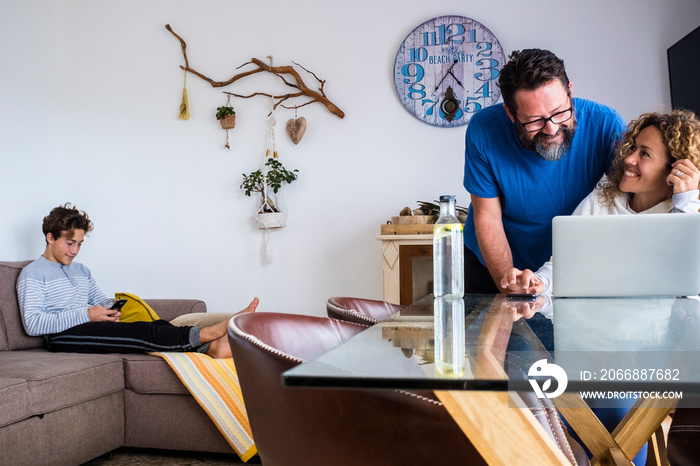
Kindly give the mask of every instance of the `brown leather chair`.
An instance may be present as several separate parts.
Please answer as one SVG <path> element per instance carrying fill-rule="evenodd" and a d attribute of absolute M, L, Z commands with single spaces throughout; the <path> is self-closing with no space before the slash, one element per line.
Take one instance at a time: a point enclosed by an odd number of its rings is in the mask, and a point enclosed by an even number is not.
<path fill-rule="evenodd" d="M 485 463 L 474 447 L 431 392 L 403 392 L 390 390 L 294 388 L 281 386 L 281 374 L 302 362 L 321 354 L 367 327 L 330 318 L 265 312 L 236 315 L 229 323 L 229 338 L 252 431 L 262 463 L 266 466 L 342 466 L 398 464 L 403 466 L 435 464 L 446 465 L 481 465 Z"/>
<path fill-rule="evenodd" d="M 349 297 L 333 297 L 328 299 L 326 305 L 327 315 L 332 318 L 363 324 L 372 325 L 387 318 L 394 313 L 402 310 L 405 306 L 393 304 L 384 301 L 361 298 Z"/>
<path fill-rule="evenodd" d="M 555 440 L 569 460 L 574 464 L 582 466 L 590 464 L 585 451 L 577 441 L 571 438 L 559 415 L 558 411 L 549 400 L 539 400 L 532 394 L 520 394 L 524 402 L 530 407 L 531 411 L 547 433 Z M 328 317 L 351 322 L 373 325 L 385 319 L 394 313 L 403 310 L 406 306 L 393 304 L 383 301 L 351 297 L 333 297 L 328 299 L 326 306 Z"/>
<path fill-rule="evenodd" d="M 689 408 L 684 406 L 698 406 L 697 402 L 700 401 L 697 397 L 683 399 L 674 413 L 668 434 L 668 440 L 666 448 L 668 463 L 673 466 L 685 466 L 696 465 L 700 463 L 700 408 Z"/>

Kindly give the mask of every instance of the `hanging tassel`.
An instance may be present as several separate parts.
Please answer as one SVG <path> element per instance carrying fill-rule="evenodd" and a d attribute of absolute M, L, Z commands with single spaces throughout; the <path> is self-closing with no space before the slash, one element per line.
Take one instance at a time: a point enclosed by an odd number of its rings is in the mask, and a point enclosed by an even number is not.
<path fill-rule="evenodd" d="M 272 245 L 271 230 L 269 229 L 265 229 L 265 244 L 266 258 L 267 264 L 271 264 L 273 261 L 273 252 Z"/>
<path fill-rule="evenodd" d="M 190 116 L 189 109 L 187 89 L 186 88 L 187 72 L 185 72 L 185 80 L 183 89 L 183 93 L 182 102 L 180 106 L 179 119 L 184 120 L 189 120 Z"/>
<path fill-rule="evenodd" d="M 268 158 L 272 155 L 274 159 L 278 159 L 278 152 L 276 146 L 275 135 L 275 131 L 276 119 L 274 115 L 274 110 L 270 112 L 269 121 L 269 127 L 268 132 L 267 143 L 266 158 Z"/>
<path fill-rule="evenodd" d="M 268 158 L 272 155 L 274 159 L 278 159 L 278 154 L 276 146 L 275 137 L 275 131 L 276 119 L 274 115 L 274 99 L 272 96 L 270 100 L 271 106 L 271 110 L 269 116 L 269 127 L 268 132 L 267 143 L 266 158 Z M 273 67 L 273 56 L 268 56 L 270 63 L 270 67 Z"/>
<path fill-rule="evenodd" d="M 186 88 L 183 88 L 183 95 L 182 102 L 180 106 L 180 108 L 179 119 L 184 120 L 188 120 L 190 117 L 189 109 L 187 92 Z"/>

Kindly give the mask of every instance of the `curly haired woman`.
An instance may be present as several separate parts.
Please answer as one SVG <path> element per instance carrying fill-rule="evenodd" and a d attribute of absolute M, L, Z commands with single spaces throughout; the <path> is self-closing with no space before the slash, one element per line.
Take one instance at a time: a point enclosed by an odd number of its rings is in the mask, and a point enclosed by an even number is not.
<path fill-rule="evenodd" d="M 698 186 L 700 181 L 700 121 L 692 111 L 676 110 L 669 114 L 645 113 L 630 124 L 617 147 L 615 156 L 608 176 L 601 179 L 595 190 L 580 203 L 572 215 L 603 215 L 665 213 L 698 213 L 700 203 Z M 552 272 L 551 262 L 547 262 L 536 272 L 512 268 L 506 273 L 501 282 L 502 287 L 513 292 L 538 294 L 551 290 Z"/>

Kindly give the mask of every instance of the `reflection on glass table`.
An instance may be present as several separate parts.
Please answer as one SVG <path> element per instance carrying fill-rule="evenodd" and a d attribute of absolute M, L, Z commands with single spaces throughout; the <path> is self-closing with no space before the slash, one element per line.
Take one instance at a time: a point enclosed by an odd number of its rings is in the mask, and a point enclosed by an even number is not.
<path fill-rule="evenodd" d="M 542 359 L 565 366 L 571 364 L 572 369 L 565 368 L 569 377 L 569 391 L 621 384 L 633 389 L 677 386 L 693 392 L 700 392 L 700 371 L 692 371 L 689 367 L 700 347 L 700 339 L 695 338 L 700 328 L 700 301 L 693 298 L 653 298 L 557 299 L 541 296 L 535 301 L 514 301 L 499 295 L 467 295 L 463 301 L 463 327 L 464 351 L 450 352 L 464 358 L 463 375 L 444 372 L 435 363 L 436 347 L 445 346 L 446 332 L 435 326 L 433 297 L 426 298 L 361 333 L 346 343 L 284 374 L 285 385 L 454 390 L 525 390 L 531 387 L 524 362 L 531 364 Z M 588 376 L 596 364 L 602 369 L 664 369 L 667 364 L 678 364 L 682 376 L 669 380 L 646 377 L 603 379 Z M 509 369 L 508 360 L 520 360 L 523 372 L 516 378 Z"/>

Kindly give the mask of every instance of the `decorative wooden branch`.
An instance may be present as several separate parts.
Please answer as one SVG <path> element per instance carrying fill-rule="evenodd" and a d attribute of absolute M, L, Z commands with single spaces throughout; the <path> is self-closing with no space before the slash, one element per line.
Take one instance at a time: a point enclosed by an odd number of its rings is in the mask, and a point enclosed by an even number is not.
<path fill-rule="evenodd" d="M 275 109 L 288 99 L 305 96 L 311 98 L 309 102 L 295 106 L 281 106 L 289 109 L 299 108 L 317 102 L 323 104 L 332 113 L 342 119 L 345 115 L 343 111 L 330 101 L 326 96 L 324 90 L 325 80 L 321 80 L 312 72 L 297 63 L 292 62 L 314 77 L 319 83 L 319 90 L 310 89 L 293 66 L 271 66 L 255 58 L 235 69 L 239 69 L 247 65 L 254 64 L 258 68 L 237 74 L 226 81 L 215 81 L 190 67 L 187 55 L 185 41 L 175 33 L 168 23 L 165 28 L 180 41 L 186 66 L 179 66 L 184 70 L 191 73 L 209 83 L 214 87 L 225 87 L 245 77 L 262 72 L 269 72 L 277 76 L 288 86 L 297 89 L 299 92 L 281 95 L 275 95 L 259 92 L 245 96 L 224 92 L 232 96 L 243 98 L 249 98 L 259 95 L 266 96 L 277 100 L 273 107 Z M 287 74 L 293 76 L 294 82 L 291 82 L 284 78 Z"/>

